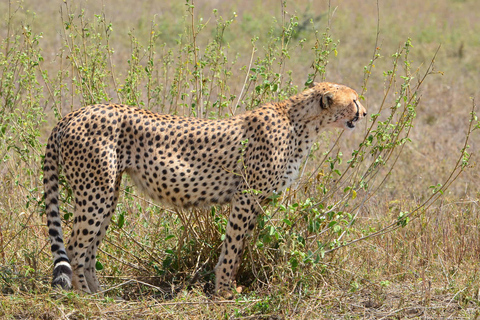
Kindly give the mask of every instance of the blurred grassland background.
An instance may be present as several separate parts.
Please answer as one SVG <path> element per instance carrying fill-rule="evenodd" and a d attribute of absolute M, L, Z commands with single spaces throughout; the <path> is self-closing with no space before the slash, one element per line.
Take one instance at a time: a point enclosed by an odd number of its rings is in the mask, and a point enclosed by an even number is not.
<path fill-rule="evenodd" d="M 0 109 L 0 316 L 8 318 L 75 319 L 91 318 L 230 319 L 240 318 L 267 319 L 450 317 L 471 319 L 479 316 L 480 229 L 478 152 L 480 140 L 478 130 L 468 135 L 473 98 L 478 98 L 480 81 L 480 2 L 473 0 L 377 1 L 198 1 L 194 3 L 178 1 L 25 1 L 0 1 Z M 306 165 L 299 189 L 292 190 L 265 212 L 249 244 L 237 282 L 247 287 L 233 301 L 211 302 L 202 288 L 211 279 L 229 208 L 183 211 L 155 205 L 136 192 L 130 181 L 124 178 L 123 193 L 112 227 L 101 248 L 97 268 L 106 289 L 113 288 L 102 296 L 85 296 L 74 293 L 54 293 L 49 287 L 52 263 L 43 213 L 41 159 L 47 135 L 61 116 L 86 104 L 108 102 L 135 104 L 155 111 L 213 118 L 229 117 L 269 101 L 278 101 L 300 91 L 310 80 L 343 83 L 362 93 L 369 116 L 379 113 L 378 121 L 386 121 L 398 100 L 406 111 L 403 115 L 394 114 L 392 123 L 406 123 L 402 136 L 412 141 L 387 147 L 378 141 L 375 149 L 366 143 L 370 134 L 374 140 L 382 136 L 374 116 L 335 142 L 340 131 L 323 132 Z M 444 190 L 440 189 L 451 173 L 460 171 L 457 163 L 467 135 L 470 158 L 462 173 Z M 64 233 L 69 234 L 73 200 L 67 187 L 61 196 L 65 220 Z M 393 223 L 393 227 L 381 234 L 358 242 L 349 242 L 372 234 Z M 376 172 L 369 187 L 362 183 L 362 172 Z M 393 151 L 376 166 L 379 147 Z M 352 149 L 360 153 L 356 168 L 349 168 Z M 395 52 L 401 52 L 397 72 L 391 75 Z M 418 82 L 427 71 L 428 75 L 419 86 Z"/>

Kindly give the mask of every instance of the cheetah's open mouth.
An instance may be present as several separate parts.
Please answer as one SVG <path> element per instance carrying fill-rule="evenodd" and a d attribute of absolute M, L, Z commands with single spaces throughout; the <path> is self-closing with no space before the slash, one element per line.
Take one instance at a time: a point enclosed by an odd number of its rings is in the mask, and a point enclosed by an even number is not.
<path fill-rule="evenodd" d="M 355 128 L 355 126 L 354 122 L 358 120 L 359 119 L 355 119 L 355 118 L 351 120 L 346 122 L 346 127 L 351 129 Z"/>
<path fill-rule="evenodd" d="M 359 107 L 356 101 L 354 99 L 354 101 L 356 108 L 356 113 L 354 118 L 348 121 L 346 121 L 346 127 L 350 129 L 354 129 L 355 127 L 355 121 L 356 123 L 359 119 L 360 114 L 359 113 Z"/>

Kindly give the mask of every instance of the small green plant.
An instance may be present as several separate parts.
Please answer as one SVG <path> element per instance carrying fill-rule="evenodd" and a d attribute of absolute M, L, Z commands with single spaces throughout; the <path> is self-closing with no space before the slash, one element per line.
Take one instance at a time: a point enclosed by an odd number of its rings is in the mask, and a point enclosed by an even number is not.
<path fill-rule="evenodd" d="M 392 283 L 388 280 L 384 280 L 380 282 L 380 286 L 385 287 L 389 287 L 391 284 Z"/>

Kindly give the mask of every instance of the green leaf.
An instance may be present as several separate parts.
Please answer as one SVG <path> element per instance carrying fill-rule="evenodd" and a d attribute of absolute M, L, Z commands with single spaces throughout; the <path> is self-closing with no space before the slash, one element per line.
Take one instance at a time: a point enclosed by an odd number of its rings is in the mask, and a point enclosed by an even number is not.
<path fill-rule="evenodd" d="M 274 235 L 276 230 L 275 229 L 273 226 L 270 226 L 269 234 L 270 236 Z"/>
<path fill-rule="evenodd" d="M 120 229 L 124 226 L 125 220 L 124 212 L 123 212 L 119 214 L 118 219 L 118 223 L 117 221 L 118 227 Z"/>
<path fill-rule="evenodd" d="M 357 192 L 354 190 L 352 190 L 352 199 L 355 199 L 357 196 Z"/>
<path fill-rule="evenodd" d="M 104 269 L 104 268 L 103 264 L 99 261 L 97 259 L 95 267 L 97 271 L 100 271 Z"/>
<path fill-rule="evenodd" d="M 298 262 L 297 258 L 293 257 L 292 257 L 289 262 L 290 262 L 290 264 L 293 270 L 295 270 L 298 266 Z"/>

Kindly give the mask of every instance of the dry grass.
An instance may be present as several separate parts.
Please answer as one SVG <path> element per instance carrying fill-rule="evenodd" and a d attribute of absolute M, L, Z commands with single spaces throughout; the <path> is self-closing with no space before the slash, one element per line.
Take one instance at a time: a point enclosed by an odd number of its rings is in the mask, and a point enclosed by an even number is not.
<path fill-rule="evenodd" d="M 105 269 L 99 272 L 107 291 L 103 295 L 86 296 L 71 292 L 53 292 L 50 287 L 51 259 L 42 208 L 40 146 L 56 121 L 55 110 L 63 114 L 95 98 L 129 101 L 149 101 L 145 90 L 137 97 L 116 91 L 128 78 L 135 65 L 126 63 L 138 47 L 141 69 L 147 64 L 152 18 L 156 15 L 155 64 L 160 66 L 190 18 L 183 3 L 159 1 L 133 3 L 129 1 L 78 2 L 68 5 L 26 0 L 19 9 L 16 3 L 11 28 L 4 21 L 0 33 L 0 40 L 25 33 L 21 26 L 29 26 L 34 34 L 43 33 L 38 45 L 44 59 L 40 68 L 49 75 L 50 82 L 43 82 L 37 73 L 41 91 L 18 75 L 16 87 L 21 98 L 9 110 L 5 91 L 0 91 L 3 106 L 0 127 L 5 124 L 6 115 L 19 115 L 0 136 L 0 319 L 121 319 L 144 318 L 173 319 L 288 319 L 359 318 L 384 319 L 417 318 L 436 319 L 440 318 L 473 319 L 480 315 L 480 253 L 479 170 L 475 167 L 480 141 L 478 130 L 471 133 L 469 143 L 472 156 L 469 166 L 437 201 L 424 210 L 420 210 L 405 227 L 333 251 L 317 263 L 302 263 L 295 269 L 291 264 L 292 251 L 305 252 L 291 235 L 304 227 L 292 228 L 291 233 L 277 232 L 286 242 L 257 244 L 265 239 L 263 232 L 257 232 L 246 253 L 238 283 L 247 287 L 233 301 L 216 301 L 204 293 L 204 287 L 211 279 L 227 210 L 217 208 L 215 216 L 209 211 L 173 212 L 138 196 L 127 180 L 114 224 L 105 240 L 99 259 Z M 429 187 L 445 181 L 454 167 L 465 139 L 473 98 L 478 97 L 480 60 L 480 23 L 477 16 L 480 6 L 476 1 L 446 0 L 436 1 L 380 1 L 378 48 L 382 57 L 375 60 L 365 94 L 365 104 L 370 114 L 377 112 L 388 89 L 385 107 L 389 109 L 400 88 L 401 80 L 388 87 L 383 72 L 391 69 L 393 55 L 409 36 L 414 44 L 409 57 L 418 79 L 426 70 L 439 45 L 434 72 L 422 85 L 417 117 L 409 135 L 412 142 L 405 145 L 386 182 L 362 205 L 346 239 L 351 240 L 370 234 L 397 220 L 400 212 L 410 212 L 424 202 L 433 192 Z M 296 11 L 299 26 L 305 26 L 292 41 L 288 58 L 281 65 L 275 59 L 269 72 L 282 74 L 283 93 L 302 88 L 311 69 L 315 37 L 307 21 L 312 18 L 321 33 L 329 22 L 331 39 L 340 41 L 337 56 L 330 55 L 325 78 L 362 90 L 365 69 L 374 54 L 377 23 L 377 3 L 352 0 L 332 1 L 329 14 L 329 1 L 297 1 L 287 4 L 288 14 L 283 18 L 281 4 L 249 0 L 228 2 L 212 1 L 197 3 L 194 17 L 208 23 L 196 40 L 202 51 L 215 33 L 214 7 L 226 19 L 238 15 L 224 34 L 224 52 L 228 63 L 220 67 L 231 71 L 223 86 L 215 82 L 211 102 L 224 94 L 231 108 L 241 91 L 249 64 L 260 64 L 269 43 L 269 30 L 278 33 L 283 23 Z M 95 25 L 95 14 L 105 14 L 106 24 L 113 23 L 108 45 L 115 50 L 106 56 L 105 74 L 99 74 L 108 86 L 95 92 L 81 91 L 72 78 L 80 74 L 71 68 L 73 58 L 86 59 L 88 65 L 101 60 L 98 56 L 85 57 L 81 50 L 76 53 L 65 39 L 71 39 L 62 24 L 68 20 L 68 10 L 74 14 L 74 22 L 80 25 L 80 8 L 85 8 L 86 27 Z M 307 164 L 306 173 L 313 171 L 321 160 L 323 151 L 333 147 L 332 155 L 342 151 L 346 160 L 363 139 L 369 123 L 365 122 L 355 133 L 342 137 L 340 144 L 332 145 L 337 133 L 326 133 L 319 141 L 319 150 Z M 304 203 L 306 198 L 320 199 L 322 195 L 318 188 L 323 180 L 319 178 L 306 185 L 310 187 L 292 196 L 287 203 Z M 170 104 L 164 91 L 147 106 L 153 109 L 188 113 L 192 111 L 179 103 Z M 8 18 L 8 2 L 0 2 L 2 21 Z M 21 114 L 44 114 L 45 123 L 26 117 Z M 68 194 L 64 194 L 63 212 L 72 211 Z M 253 61 L 250 38 L 259 36 Z M 275 94 L 263 94 L 261 101 L 278 98 Z M 282 222 L 272 219 L 266 226 L 280 227 Z M 31 128 L 38 129 L 39 137 L 27 135 Z M 226 107 L 213 116 L 221 116 L 230 111 Z M 296 44 L 303 36 L 306 40 L 303 47 Z M 192 64 L 184 66 L 186 74 L 193 69 Z M 328 166 L 321 166 L 322 175 L 328 173 Z M 122 214 L 125 220 L 123 226 L 117 225 Z M 164 73 L 169 76 L 175 73 L 173 67 Z M 149 79 L 139 78 L 140 87 Z M 339 190 L 331 201 L 343 195 Z M 290 80 L 287 70 L 293 70 Z"/>

